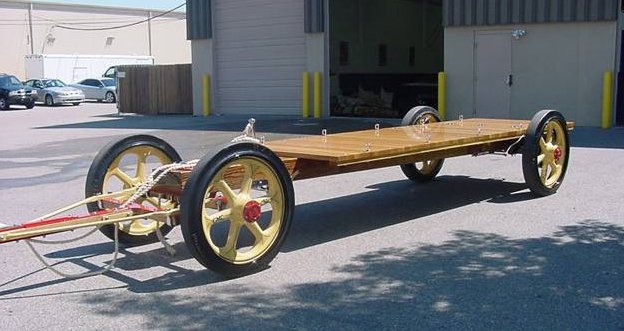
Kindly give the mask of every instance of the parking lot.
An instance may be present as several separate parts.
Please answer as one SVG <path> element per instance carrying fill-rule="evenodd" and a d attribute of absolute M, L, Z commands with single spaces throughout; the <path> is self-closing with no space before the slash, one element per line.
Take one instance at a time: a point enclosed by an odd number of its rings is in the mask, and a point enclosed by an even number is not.
<path fill-rule="evenodd" d="M 178 253 L 169 257 L 160 244 L 122 249 L 115 269 L 105 275 L 77 280 L 65 280 L 44 269 L 23 243 L 0 245 L 0 313 L 4 330 L 65 330 L 88 329 L 106 330 L 309 329 L 469 329 L 624 330 L 624 207 L 622 203 L 624 158 L 624 129 L 605 130 L 579 127 L 572 134 L 571 160 L 565 180 L 557 195 L 535 199 L 523 183 L 521 157 L 485 156 L 448 159 L 438 179 L 422 186 L 405 179 L 397 167 L 295 182 L 297 207 L 294 222 L 281 252 L 266 271 L 236 279 L 224 279 L 203 268 L 188 253 L 178 228 L 167 237 Z M 83 198 L 85 178 L 93 156 L 112 138 L 138 133 L 153 134 L 170 142 L 186 160 L 195 159 L 237 136 L 246 123 L 246 117 L 230 116 L 195 118 L 188 116 L 117 116 L 113 104 L 86 103 L 76 107 L 36 107 L 32 110 L 0 111 L 0 222 L 10 224 L 24 222 Z M 377 120 L 346 118 L 307 120 L 292 117 L 258 116 L 257 130 L 268 140 L 299 135 L 373 128 Z M 110 261 L 114 245 L 99 233 L 72 245 L 38 247 L 53 261 L 66 261 L 58 266 L 69 273 L 92 270 Z M 397 120 L 385 120 L 381 126 L 398 125 Z"/>

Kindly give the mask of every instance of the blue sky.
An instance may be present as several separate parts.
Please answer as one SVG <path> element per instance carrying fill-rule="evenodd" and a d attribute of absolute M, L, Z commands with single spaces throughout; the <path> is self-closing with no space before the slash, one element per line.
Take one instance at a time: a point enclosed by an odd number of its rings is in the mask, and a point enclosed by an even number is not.
<path fill-rule="evenodd" d="M 95 5 L 119 7 L 141 8 L 163 10 L 168 10 L 176 7 L 181 4 L 185 2 L 184 0 L 153 0 L 149 1 L 133 0 L 36 0 L 43 2 L 65 3 L 72 4 L 78 4 Z M 184 7 L 179 10 L 183 12 Z"/>

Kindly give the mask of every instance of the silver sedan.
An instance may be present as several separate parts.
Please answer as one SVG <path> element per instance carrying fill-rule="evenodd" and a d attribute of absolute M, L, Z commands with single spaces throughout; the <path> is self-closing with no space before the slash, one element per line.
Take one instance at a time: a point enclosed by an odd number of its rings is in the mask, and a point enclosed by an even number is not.
<path fill-rule="evenodd" d="M 85 79 L 75 84 L 69 85 L 83 91 L 86 99 L 94 99 L 98 101 L 105 101 L 111 103 L 116 102 L 117 98 L 116 87 L 115 80 L 110 78 L 100 78 L 96 79 Z"/>
<path fill-rule="evenodd" d="M 85 95 L 81 90 L 68 86 L 60 80 L 56 79 L 30 79 L 23 84 L 37 91 L 38 101 L 43 102 L 48 106 L 53 106 L 59 104 L 70 103 L 74 105 L 78 105 L 85 100 Z"/>

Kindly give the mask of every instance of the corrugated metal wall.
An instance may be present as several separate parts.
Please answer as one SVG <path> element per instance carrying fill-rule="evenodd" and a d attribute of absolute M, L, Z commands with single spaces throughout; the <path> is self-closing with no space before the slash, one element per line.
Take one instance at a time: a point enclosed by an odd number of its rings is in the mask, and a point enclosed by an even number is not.
<path fill-rule="evenodd" d="M 214 18 L 214 42 L 216 62 L 215 74 L 216 100 L 216 110 L 221 113 L 234 114 L 281 114 L 296 115 L 300 113 L 302 94 L 302 83 L 301 76 L 306 67 L 306 48 L 304 28 L 304 2 L 299 0 L 213 0 Z"/>
<path fill-rule="evenodd" d="M 444 0 L 444 25 L 448 27 L 457 26 L 473 26 L 530 23 L 582 22 L 589 21 L 605 21 L 617 19 L 618 0 Z"/>
<path fill-rule="evenodd" d="M 305 33 L 320 33 L 324 32 L 325 24 L 325 19 L 324 0 L 305 0 L 304 4 L 305 6 Z"/>
<path fill-rule="evenodd" d="M 212 0 L 187 0 L 186 4 L 187 26 L 187 40 L 207 39 L 212 38 L 212 21 L 211 17 L 212 5 Z"/>

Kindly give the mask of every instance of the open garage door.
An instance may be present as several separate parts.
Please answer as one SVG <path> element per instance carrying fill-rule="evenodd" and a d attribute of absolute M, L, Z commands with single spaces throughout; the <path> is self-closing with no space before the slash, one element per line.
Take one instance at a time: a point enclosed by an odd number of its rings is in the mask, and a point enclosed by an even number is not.
<path fill-rule="evenodd" d="M 437 106 L 437 73 L 443 70 L 443 43 L 442 0 L 337 0 L 329 2 L 330 89 L 331 95 L 330 104 L 332 116 L 400 117 L 415 105 L 426 105 Z"/>
<path fill-rule="evenodd" d="M 215 6 L 214 18 L 215 22 L 215 39 L 217 111 L 228 114 L 279 114 L 296 115 L 300 114 L 302 95 L 301 75 L 306 65 L 305 36 L 303 27 L 304 17 L 304 2 L 288 0 L 218 0 L 213 2 Z"/>

